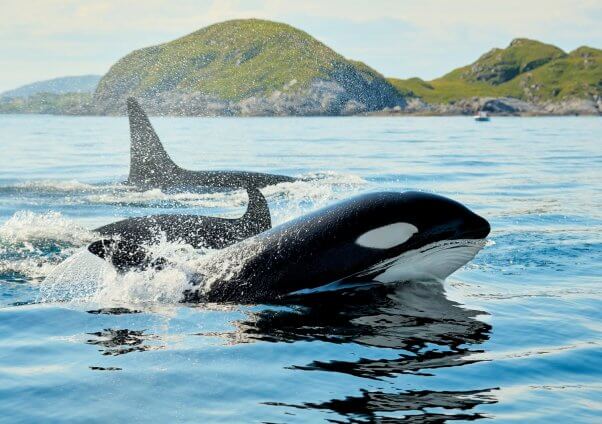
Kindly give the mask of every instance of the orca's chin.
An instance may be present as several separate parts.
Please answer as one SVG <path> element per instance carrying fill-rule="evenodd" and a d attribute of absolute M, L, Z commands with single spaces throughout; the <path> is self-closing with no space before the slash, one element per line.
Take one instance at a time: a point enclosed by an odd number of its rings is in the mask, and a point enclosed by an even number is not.
<path fill-rule="evenodd" d="M 287 295 L 303 295 L 320 292 L 341 290 L 347 288 L 355 288 L 364 287 L 376 284 L 384 284 L 410 282 L 423 282 L 432 281 L 441 282 L 454 272 L 473 259 L 486 243 L 486 239 L 459 239 L 434 242 L 416 249 L 407 251 L 396 257 L 388 259 L 346 279 L 311 289 L 304 289 L 293 292 Z"/>
<path fill-rule="evenodd" d="M 486 239 L 458 239 L 434 242 L 412 250 L 407 251 L 398 256 L 382 262 L 361 273 L 356 277 L 369 276 L 371 280 L 382 283 L 389 283 L 409 281 L 443 281 L 454 272 L 473 259 L 486 243 Z"/>

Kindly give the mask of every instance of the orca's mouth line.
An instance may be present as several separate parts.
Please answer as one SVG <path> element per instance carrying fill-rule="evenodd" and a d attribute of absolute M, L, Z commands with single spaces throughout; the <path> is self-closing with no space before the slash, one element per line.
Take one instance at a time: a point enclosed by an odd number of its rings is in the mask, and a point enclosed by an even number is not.
<path fill-rule="evenodd" d="M 383 261 L 353 276 L 354 278 L 371 277 L 377 278 L 392 269 L 404 265 L 415 267 L 414 272 L 407 272 L 393 273 L 392 280 L 401 281 L 417 279 L 430 279 L 443 280 L 453 272 L 473 259 L 476 255 L 487 243 L 487 239 L 454 239 L 434 242 L 412 250 L 407 251 L 395 257 Z M 433 268 L 433 272 L 429 272 L 429 267 Z M 419 268 L 422 262 L 423 267 Z M 433 259 L 437 255 L 437 260 Z"/>
<path fill-rule="evenodd" d="M 376 274 L 381 274 L 393 267 L 409 263 L 414 259 L 418 257 L 423 261 L 439 254 L 452 253 L 460 253 L 447 258 L 438 258 L 443 260 L 447 259 L 448 269 L 454 271 L 470 261 L 487 243 L 487 239 L 459 239 L 434 242 L 417 249 L 404 252 L 400 255 L 381 262 L 359 273 L 346 278 L 352 278 L 372 277 Z M 345 279 L 311 289 L 304 289 L 289 293 L 286 295 L 303 295 L 323 292 L 334 291 L 347 288 L 356 288 L 367 287 L 376 284 L 387 284 L 376 280 L 368 278 L 364 281 L 354 282 L 346 282 Z M 396 282 L 410 281 L 415 280 L 429 280 L 433 278 L 426 275 L 421 276 L 416 275 L 416 278 L 411 278 L 411 274 L 406 274 L 408 278 L 400 277 Z M 436 278 L 437 282 L 442 279 Z M 465 248 L 467 251 L 460 251 Z"/>
<path fill-rule="evenodd" d="M 447 240 L 435 242 L 424 246 L 421 248 L 403 253 L 403 255 L 410 253 L 417 252 L 420 254 L 426 253 L 433 250 L 441 250 L 458 248 L 467 247 L 472 247 L 483 248 L 487 243 L 487 239 L 458 239 L 456 240 Z"/>

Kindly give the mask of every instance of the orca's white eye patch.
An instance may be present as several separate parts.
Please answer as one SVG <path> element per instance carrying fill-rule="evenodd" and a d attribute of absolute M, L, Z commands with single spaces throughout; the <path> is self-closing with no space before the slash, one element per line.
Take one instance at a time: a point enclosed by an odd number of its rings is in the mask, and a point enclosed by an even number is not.
<path fill-rule="evenodd" d="M 412 235 L 418 232 L 418 228 L 411 224 L 403 222 L 399 222 L 397 223 L 391 224 L 368 231 L 357 238 L 355 243 L 363 247 L 378 249 L 388 249 L 403 244 L 412 237 Z"/>

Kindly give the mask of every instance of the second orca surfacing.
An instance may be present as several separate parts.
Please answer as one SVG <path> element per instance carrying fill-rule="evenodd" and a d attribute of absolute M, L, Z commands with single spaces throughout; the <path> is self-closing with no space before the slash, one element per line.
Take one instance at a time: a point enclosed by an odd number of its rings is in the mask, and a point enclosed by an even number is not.
<path fill-rule="evenodd" d="M 265 231 L 271 228 L 271 218 L 268 204 L 265 198 L 257 188 L 247 187 L 248 203 L 247 210 L 241 218 L 233 219 L 196 215 L 164 214 L 126 219 L 100 227 L 94 230 L 104 236 L 117 237 L 130 243 L 141 244 L 147 244 L 155 242 L 162 237 L 171 242 L 181 242 L 190 245 L 195 248 L 205 248 L 220 249 Z"/>
<path fill-rule="evenodd" d="M 380 192 L 356 196 L 282 224 L 215 253 L 200 267 L 192 288 L 183 293 L 183 302 L 229 302 L 246 303 L 275 301 L 292 294 L 301 294 L 331 287 L 372 283 L 386 283 L 430 279 L 442 280 L 472 259 L 484 245 L 490 230 L 488 222 L 459 203 L 445 197 L 419 192 Z M 120 263 L 120 254 L 103 257 L 119 269 L 127 268 L 127 264 Z M 156 258 L 162 267 L 169 259 Z"/>
<path fill-rule="evenodd" d="M 209 187 L 223 189 L 239 189 L 251 186 L 261 188 L 279 183 L 297 181 L 293 177 L 281 175 L 243 171 L 193 171 L 184 169 L 174 163 L 167 153 L 144 111 L 135 99 L 129 98 L 127 102 L 127 108 L 130 126 L 131 143 L 130 148 L 130 169 L 127 184 L 132 185 L 145 190 L 157 188 L 162 189 L 189 189 L 195 187 Z"/>
<path fill-rule="evenodd" d="M 247 210 L 241 218 L 233 219 L 196 215 L 165 214 L 131 218 L 105 225 L 94 230 L 102 235 L 110 238 L 97 241 L 88 246 L 88 251 L 104 259 L 111 258 L 112 262 L 118 270 L 125 271 L 134 268 L 142 269 L 147 267 L 164 265 L 167 261 L 162 258 L 156 261 L 151 260 L 146 250 L 141 245 L 153 244 L 162 240 L 187 244 L 197 249 L 201 248 L 222 249 L 240 241 L 258 234 L 271 228 L 271 218 L 268 204 L 265 198 L 258 189 L 251 187 L 247 188 L 248 200 Z"/>

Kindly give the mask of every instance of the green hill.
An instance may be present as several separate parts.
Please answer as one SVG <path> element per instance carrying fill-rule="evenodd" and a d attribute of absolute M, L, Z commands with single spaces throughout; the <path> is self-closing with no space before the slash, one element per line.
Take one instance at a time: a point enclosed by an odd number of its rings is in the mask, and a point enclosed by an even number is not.
<path fill-rule="evenodd" d="M 95 100 L 108 112 L 122 109 L 126 97 L 133 96 L 147 103 L 147 107 L 162 113 L 171 113 L 175 107 L 187 105 L 183 113 L 194 113 L 206 103 L 209 107 L 224 108 L 232 113 L 269 114 L 327 114 L 380 109 L 387 106 L 403 105 L 403 97 L 378 73 L 364 64 L 349 61 L 306 33 L 285 24 L 261 20 L 250 19 L 229 21 L 209 26 L 186 36 L 167 43 L 134 51 L 117 62 L 101 80 L 95 94 Z"/>
<path fill-rule="evenodd" d="M 555 59 L 567 56 L 562 50 L 554 46 L 536 41 L 525 39 L 514 39 L 506 49 L 495 48 L 482 56 L 473 64 L 453 71 L 442 78 L 449 80 L 461 80 L 469 82 L 484 82 L 494 85 L 499 85 L 511 80 L 520 74 L 530 71 Z"/>
<path fill-rule="evenodd" d="M 109 114 L 124 114 L 127 97 L 136 97 L 149 113 L 167 115 L 341 115 L 366 112 L 389 113 L 419 113 L 439 115 L 468 114 L 479 110 L 507 114 L 602 114 L 602 50 L 583 46 L 567 54 L 555 46 L 523 38 L 514 39 L 505 49 L 495 48 L 481 56 L 472 64 L 458 68 L 435 80 L 385 78 L 367 65 L 347 59 L 306 33 L 286 24 L 254 19 L 229 21 L 212 25 L 170 42 L 133 51 L 113 65 L 100 81 L 93 95 L 82 89 L 65 93 L 65 87 L 74 87 L 76 83 L 94 83 L 92 76 L 83 82 L 65 78 L 25 86 L 8 97 L 0 97 L 0 113 Z M 45 87 L 52 92 L 39 92 L 40 86 Z"/>
<path fill-rule="evenodd" d="M 440 78 L 427 82 L 416 78 L 404 79 L 388 79 L 401 93 L 420 98 L 429 103 L 448 103 L 472 97 L 511 97 L 533 102 L 557 102 L 569 99 L 594 99 L 602 97 L 602 50 L 582 46 L 569 54 L 554 46 L 527 39 L 516 39 L 505 49 L 494 49 L 482 56 L 472 64 L 456 69 Z"/>
<path fill-rule="evenodd" d="M 10 99 L 23 98 L 44 93 L 51 94 L 61 94 L 84 93 L 90 94 L 94 92 L 101 77 L 100 75 L 84 75 L 80 76 L 73 76 L 61 77 L 48 80 L 40 81 L 29 84 L 7 91 L 0 93 L 0 98 L 12 98 Z"/>

